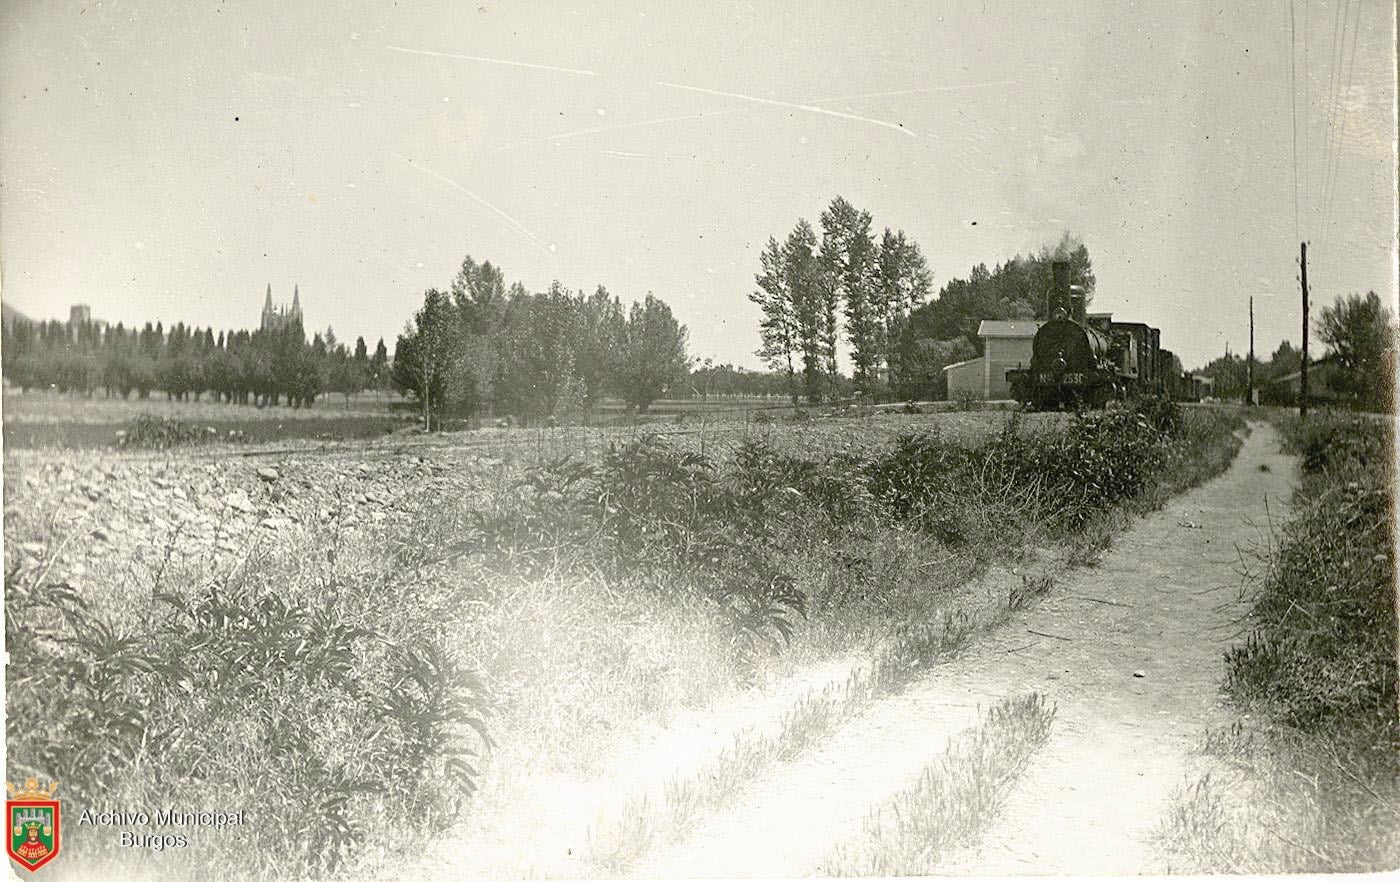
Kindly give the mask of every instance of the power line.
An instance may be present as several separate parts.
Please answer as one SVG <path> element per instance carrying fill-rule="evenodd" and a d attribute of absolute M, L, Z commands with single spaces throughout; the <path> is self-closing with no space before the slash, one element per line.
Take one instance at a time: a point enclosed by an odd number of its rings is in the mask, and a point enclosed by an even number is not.
<path fill-rule="evenodd" d="M 1296 37 L 1294 0 L 1289 0 L 1290 26 L 1290 92 L 1292 119 L 1293 200 L 1295 227 L 1295 238 L 1301 238 L 1299 219 L 1298 196 L 1298 136 L 1296 86 Z"/>
<path fill-rule="evenodd" d="M 1338 5 L 1339 16 L 1334 19 L 1333 47 L 1330 54 L 1329 91 L 1323 160 L 1322 183 L 1316 223 L 1325 227 L 1325 218 L 1331 198 L 1331 169 L 1335 159 L 1341 85 L 1341 72 L 1345 51 L 1346 28 L 1350 17 L 1350 0 Z"/>
<path fill-rule="evenodd" d="M 1329 196 L 1328 182 L 1333 150 L 1333 140 L 1336 129 L 1337 102 L 1342 54 L 1340 47 L 1344 45 L 1340 37 L 1344 33 L 1350 1 L 1338 2 L 1334 1 L 1334 14 L 1331 45 L 1329 51 L 1329 58 L 1327 95 L 1323 103 L 1327 118 L 1324 132 L 1322 185 L 1315 214 L 1315 220 L 1320 222 L 1322 215 L 1322 208 Z"/>
<path fill-rule="evenodd" d="M 1334 157 L 1330 188 L 1331 196 L 1324 210 L 1323 231 L 1324 238 L 1328 233 L 1332 225 L 1333 210 L 1336 204 L 1337 181 L 1342 163 L 1346 125 L 1349 111 L 1348 104 L 1354 80 L 1357 51 L 1361 28 L 1361 14 L 1364 7 L 1363 3 L 1358 2 L 1348 69 L 1346 89 L 1341 94 L 1339 103 L 1341 119 Z"/>
<path fill-rule="evenodd" d="M 1304 0 L 1304 19 L 1303 34 L 1304 56 L 1303 75 L 1304 95 L 1303 161 L 1303 202 L 1305 206 L 1312 206 L 1310 134 L 1311 125 L 1309 121 L 1311 108 L 1310 97 L 1310 68 L 1309 59 L 1310 5 L 1309 0 Z"/>

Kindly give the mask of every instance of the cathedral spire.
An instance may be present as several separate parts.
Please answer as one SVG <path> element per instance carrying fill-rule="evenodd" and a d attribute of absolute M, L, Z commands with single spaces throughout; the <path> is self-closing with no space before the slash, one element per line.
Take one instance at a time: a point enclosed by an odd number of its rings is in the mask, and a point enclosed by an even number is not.
<path fill-rule="evenodd" d="M 291 313 L 295 316 L 301 316 L 301 308 L 299 302 L 299 292 L 298 287 L 294 284 L 294 295 L 291 308 Z"/>
<path fill-rule="evenodd" d="M 271 293 L 271 286 L 269 282 L 267 286 L 264 311 L 271 311 L 273 308 Z"/>

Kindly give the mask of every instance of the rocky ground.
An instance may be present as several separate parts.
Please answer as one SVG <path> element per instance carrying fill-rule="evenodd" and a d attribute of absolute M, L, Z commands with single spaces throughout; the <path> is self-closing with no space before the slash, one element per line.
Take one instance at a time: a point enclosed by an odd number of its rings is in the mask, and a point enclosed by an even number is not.
<path fill-rule="evenodd" d="M 245 450 L 225 449 L 153 454 L 18 451 L 5 456 L 4 501 L 7 565 L 44 559 L 54 576 L 82 588 L 135 564 L 183 558 L 217 562 L 244 554 L 257 542 L 275 540 L 297 526 L 331 526 L 349 532 L 415 511 L 428 499 L 459 499 L 502 475 L 501 459 L 443 448 L 404 451 L 361 449 L 350 445 L 331 453 L 308 448 L 250 457 Z"/>

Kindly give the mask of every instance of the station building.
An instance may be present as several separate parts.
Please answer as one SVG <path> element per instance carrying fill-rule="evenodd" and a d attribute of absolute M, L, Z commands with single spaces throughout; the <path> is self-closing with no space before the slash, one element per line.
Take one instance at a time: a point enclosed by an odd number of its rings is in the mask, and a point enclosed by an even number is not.
<path fill-rule="evenodd" d="M 1012 398 L 1010 386 L 1005 373 L 1011 369 L 1028 368 L 1030 364 L 1034 337 L 1043 322 L 1027 319 L 1007 321 L 984 320 L 979 324 L 978 335 L 982 340 L 984 354 L 980 357 L 949 365 L 944 368 L 949 398 L 968 392 L 983 400 L 1000 400 Z"/>

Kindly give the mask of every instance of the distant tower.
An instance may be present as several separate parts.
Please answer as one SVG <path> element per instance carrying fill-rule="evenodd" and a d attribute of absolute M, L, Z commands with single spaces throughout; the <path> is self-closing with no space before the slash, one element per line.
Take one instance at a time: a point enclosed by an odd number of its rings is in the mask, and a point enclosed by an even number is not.
<path fill-rule="evenodd" d="M 75 304 L 70 307 L 70 314 L 69 323 L 70 327 L 76 327 L 91 321 L 91 311 L 90 306 L 82 304 Z"/>
<path fill-rule="evenodd" d="M 267 288 L 261 319 L 261 328 L 265 331 L 277 331 L 303 326 L 303 317 L 299 299 L 299 289 L 294 286 L 294 297 L 290 308 L 278 308 L 273 303 L 270 283 Z"/>

